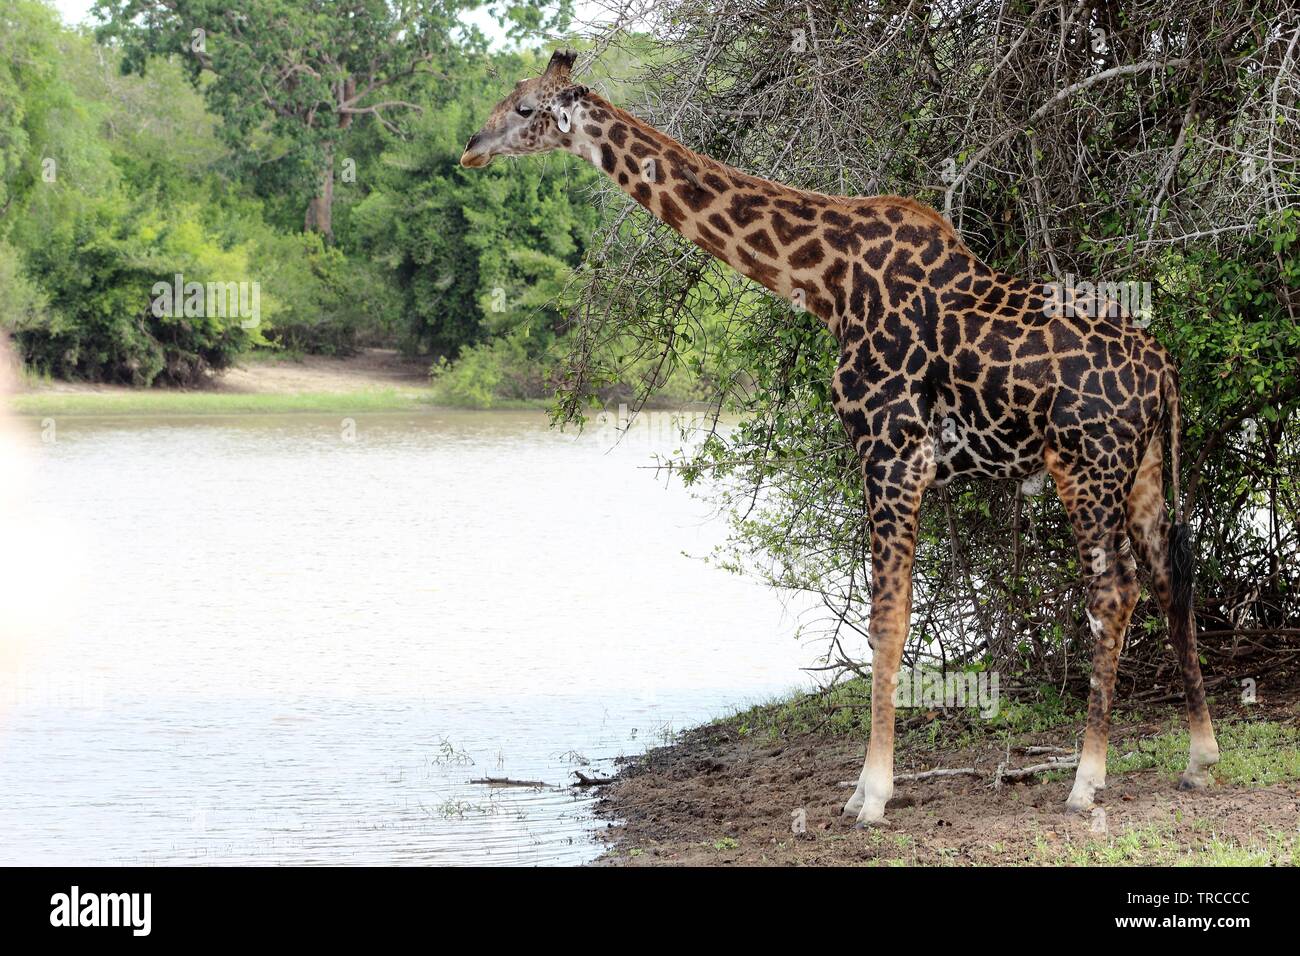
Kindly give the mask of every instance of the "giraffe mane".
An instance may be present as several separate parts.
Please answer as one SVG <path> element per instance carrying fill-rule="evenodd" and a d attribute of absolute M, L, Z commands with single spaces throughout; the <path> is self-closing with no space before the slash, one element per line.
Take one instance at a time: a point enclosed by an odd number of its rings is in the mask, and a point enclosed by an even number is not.
<path fill-rule="evenodd" d="M 847 205 L 860 206 L 880 206 L 885 205 L 901 208 L 937 226 L 944 238 L 951 238 L 962 252 L 975 258 L 980 258 L 971 251 L 949 219 L 937 210 L 913 198 L 888 194 L 860 197 L 827 197 L 833 200 L 838 200 Z"/>
<path fill-rule="evenodd" d="M 585 95 L 587 100 L 627 123 L 643 128 L 652 137 L 662 143 L 680 150 L 687 154 L 702 167 L 724 171 L 741 185 L 762 186 L 815 196 L 835 205 L 852 208 L 889 206 L 902 209 L 936 226 L 944 237 L 950 239 L 960 251 L 978 261 L 982 261 L 967 245 L 949 219 L 937 210 L 913 198 L 889 194 L 862 196 L 849 196 L 830 194 L 794 187 L 740 170 L 705 153 L 693 149 L 653 126 L 645 123 L 634 114 L 613 104 L 592 90 Z"/>

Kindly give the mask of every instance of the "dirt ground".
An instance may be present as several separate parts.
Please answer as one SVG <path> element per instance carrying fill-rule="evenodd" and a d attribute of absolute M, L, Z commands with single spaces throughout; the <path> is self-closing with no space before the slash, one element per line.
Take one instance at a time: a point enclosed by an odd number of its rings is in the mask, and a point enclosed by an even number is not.
<path fill-rule="evenodd" d="M 299 358 L 261 358 L 249 360 L 216 376 L 204 391 L 244 394 L 280 394 L 335 393 L 397 387 L 428 387 L 430 360 L 406 358 L 395 350 L 371 348 L 346 358 L 306 355 Z M 129 386 L 52 380 L 30 383 L 24 391 L 63 394 L 136 391 Z"/>
<path fill-rule="evenodd" d="M 898 783 L 883 825 L 860 831 L 840 819 L 840 809 L 852 791 L 840 783 L 856 779 L 865 754 L 864 742 L 805 734 L 778 741 L 750 739 L 725 722 L 688 731 L 680 741 L 631 760 L 601 797 L 598 813 L 610 823 L 603 865 L 1000 865 L 1149 864 L 1179 862 L 1294 862 L 1300 818 L 1300 781 L 1253 787 L 1219 784 L 1202 792 L 1178 792 L 1174 775 L 1159 767 L 1109 775 L 1108 787 L 1096 798 L 1105 815 L 1075 816 L 1063 811 L 1072 772 L 1065 779 L 995 786 L 990 783 L 1000 762 L 1019 768 L 1039 761 L 993 739 L 957 749 L 898 749 L 898 771 L 975 766 L 984 775 Z M 1112 744 L 1118 754 L 1167 730 L 1178 709 L 1160 706 L 1137 722 L 1113 728 Z M 1015 741 L 1017 745 L 1075 746 L 1082 727 L 1065 727 Z M 1293 727 L 1300 714 L 1294 699 L 1251 714 L 1252 719 L 1272 718 Z M 806 832 L 796 834 L 792 825 L 799 810 L 806 818 Z M 1250 856 L 1261 842 L 1273 851 Z"/>

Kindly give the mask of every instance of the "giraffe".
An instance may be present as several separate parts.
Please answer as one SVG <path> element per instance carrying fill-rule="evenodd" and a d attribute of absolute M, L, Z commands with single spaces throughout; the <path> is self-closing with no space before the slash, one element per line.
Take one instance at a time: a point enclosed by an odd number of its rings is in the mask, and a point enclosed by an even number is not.
<path fill-rule="evenodd" d="M 1189 758 L 1179 788 L 1204 788 L 1219 757 L 1199 666 L 1193 613 L 1191 547 L 1179 495 L 1180 405 L 1176 367 L 1157 339 L 1096 297 L 1070 294 L 992 270 L 974 254 L 940 212 L 899 196 L 845 197 L 805 191 L 753 176 L 690 149 L 572 80 L 574 52 L 555 51 L 543 75 L 520 81 L 468 142 L 460 162 L 471 169 L 486 166 L 496 157 L 565 150 L 594 163 L 641 206 L 702 249 L 779 296 L 804 306 L 824 322 L 840 348 L 831 390 L 833 404 L 860 458 L 871 537 L 872 584 L 868 639 L 872 652 L 871 730 L 863 770 L 843 813 L 861 827 L 881 821 L 894 787 L 894 689 L 911 615 L 913 562 L 920 507 L 925 491 L 962 476 L 1039 483 L 1050 474 L 1072 523 L 1086 584 L 1086 615 L 1095 641 L 1086 731 L 1067 811 L 1087 812 L 1105 781 L 1109 716 L 1119 657 L 1139 591 L 1138 564 L 1147 569 L 1182 672 L 1190 731 Z M 1163 474 L 1164 439 L 1168 437 L 1174 521 L 1167 515 Z"/>

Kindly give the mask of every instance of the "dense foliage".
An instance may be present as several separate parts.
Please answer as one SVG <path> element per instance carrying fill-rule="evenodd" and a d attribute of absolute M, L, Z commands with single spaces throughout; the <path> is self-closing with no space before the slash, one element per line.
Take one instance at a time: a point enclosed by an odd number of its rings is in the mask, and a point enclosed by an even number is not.
<path fill-rule="evenodd" d="M 583 164 L 559 161 L 470 173 L 457 167 L 460 147 L 511 81 L 540 68 L 533 54 L 489 54 L 482 34 L 456 20 L 475 0 L 416 5 L 364 0 L 343 17 L 338 4 L 293 4 L 272 0 L 243 5 L 240 16 L 206 0 L 161 4 L 140 0 L 106 0 L 98 5 L 106 24 L 94 33 L 66 29 L 43 0 L 15 0 L 0 9 L 0 277 L 0 323 L 13 332 L 28 367 L 41 374 L 136 384 L 194 384 L 255 347 L 344 355 L 361 345 L 394 345 L 437 362 L 446 399 L 476 404 L 544 395 L 547 359 L 563 314 L 559 301 L 599 222 L 584 188 L 594 174 Z M 154 287 L 179 275 L 187 282 L 257 285 L 260 307 L 255 318 L 217 314 L 207 301 L 202 314 L 154 313 Z M 518 32 L 552 25 L 556 11 L 523 1 L 508 11 Z M 470 349 L 462 370 L 447 370 L 463 349 Z"/>
<path fill-rule="evenodd" d="M 1186 431 L 1183 480 L 1199 547 L 1198 607 L 1212 682 L 1236 673 L 1255 676 L 1300 633 L 1300 246 L 1296 240 L 1300 190 L 1300 26 L 1281 3 L 1124 0 L 1075 6 L 983 0 L 941 5 L 673 0 L 655 6 L 654 120 L 683 141 L 759 175 L 832 193 L 913 195 L 948 211 L 973 248 L 995 267 L 1041 280 L 1150 283 L 1153 333 L 1172 349 L 1182 368 Z M 743 424 L 676 464 L 689 481 L 706 474 L 719 481 L 735 532 L 722 560 L 822 597 L 829 612 L 829 657 L 852 669 L 864 656 L 870 584 L 860 478 L 855 458 L 829 402 L 828 381 L 838 361 L 835 343 L 816 320 L 726 272 L 664 227 L 607 233 L 608 256 L 588 277 L 561 413 L 574 417 L 613 369 L 603 345 L 612 335 L 635 343 L 635 354 L 707 369 L 718 406 L 743 413 Z M 1086 681 L 1091 639 L 1080 610 L 1082 587 L 1073 539 L 1055 494 L 1026 499 L 1015 483 L 965 483 L 928 495 L 917 562 L 917 596 L 909 658 L 932 656 L 1060 684 Z M 1175 673 L 1153 603 L 1146 603 L 1124 668 L 1146 694 L 1165 694 Z"/>

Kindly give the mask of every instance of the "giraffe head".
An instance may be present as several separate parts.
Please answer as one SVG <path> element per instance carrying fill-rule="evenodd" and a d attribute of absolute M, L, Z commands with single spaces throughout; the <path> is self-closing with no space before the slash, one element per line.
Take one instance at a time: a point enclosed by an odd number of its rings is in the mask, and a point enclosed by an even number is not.
<path fill-rule="evenodd" d="M 482 128 L 471 137 L 460 160 L 462 166 L 476 168 L 487 166 L 497 155 L 521 155 L 549 151 L 573 141 L 574 106 L 587 92 L 587 88 L 571 82 L 570 72 L 577 54 L 571 51 L 555 51 L 542 76 L 520 81 L 509 95 L 497 105 Z"/>

